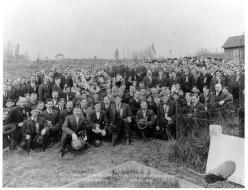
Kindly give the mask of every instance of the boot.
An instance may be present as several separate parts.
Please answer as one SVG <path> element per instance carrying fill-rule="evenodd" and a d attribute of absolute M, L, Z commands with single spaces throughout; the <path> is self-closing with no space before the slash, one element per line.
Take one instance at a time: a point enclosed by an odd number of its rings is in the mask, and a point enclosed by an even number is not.
<path fill-rule="evenodd" d="M 114 134 L 112 136 L 112 146 L 116 146 L 115 145 L 118 135 Z"/>
<path fill-rule="evenodd" d="M 61 157 L 63 157 L 65 153 L 65 149 L 63 147 L 60 151 L 61 153 Z"/>
<path fill-rule="evenodd" d="M 130 143 L 130 138 L 128 136 L 126 140 L 126 145 L 129 145 Z"/>

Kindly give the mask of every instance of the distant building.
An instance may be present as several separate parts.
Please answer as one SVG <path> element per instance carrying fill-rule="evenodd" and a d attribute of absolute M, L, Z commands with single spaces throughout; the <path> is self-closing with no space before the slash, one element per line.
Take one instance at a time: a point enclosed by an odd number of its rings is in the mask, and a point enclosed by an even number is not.
<path fill-rule="evenodd" d="M 63 54 L 59 53 L 55 56 L 56 60 L 63 60 L 65 57 Z"/>
<path fill-rule="evenodd" d="M 222 47 L 223 49 L 224 47 L 224 59 L 228 61 L 230 60 L 239 61 L 239 60 L 244 63 L 245 55 L 245 36 L 243 35 L 239 36 L 232 36 L 227 39 Z"/>

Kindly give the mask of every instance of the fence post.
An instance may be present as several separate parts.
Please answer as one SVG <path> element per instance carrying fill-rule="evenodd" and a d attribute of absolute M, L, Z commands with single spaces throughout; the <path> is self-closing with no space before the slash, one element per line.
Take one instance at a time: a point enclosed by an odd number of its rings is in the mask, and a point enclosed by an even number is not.
<path fill-rule="evenodd" d="M 176 99 L 175 103 L 176 101 L 176 116 L 175 121 L 176 119 L 175 123 L 176 121 L 176 140 L 178 140 L 178 103 Z"/>

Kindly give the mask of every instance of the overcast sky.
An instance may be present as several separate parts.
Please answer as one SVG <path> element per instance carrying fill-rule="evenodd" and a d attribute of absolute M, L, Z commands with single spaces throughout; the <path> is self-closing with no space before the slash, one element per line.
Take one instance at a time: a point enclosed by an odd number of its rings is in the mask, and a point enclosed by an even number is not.
<path fill-rule="evenodd" d="M 114 49 L 118 47 L 121 56 L 126 55 L 134 50 L 139 50 L 144 49 L 153 43 L 157 51 L 157 56 L 168 56 L 170 48 L 172 51 L 172 56 L 183 56 L 187 54 L 191 54 L 202 48 L 207 48 L 213 51 L 221 51 L 221 47 L 228 36 L 241 35 L 244 30 L 244 6 L 243 1 L 239 0 L 8 0 L 5 8 L 4 19 L 4 42 L 10 41 L 14 43 L 20 43 L 21 53 L 28 51 L 30 55 L 35 56 L 54 58 L 57 53 L 63 53 L 66 57 L 75 58 L 89 58 L 95 55 L 100 58 L 114 58 Z"/>

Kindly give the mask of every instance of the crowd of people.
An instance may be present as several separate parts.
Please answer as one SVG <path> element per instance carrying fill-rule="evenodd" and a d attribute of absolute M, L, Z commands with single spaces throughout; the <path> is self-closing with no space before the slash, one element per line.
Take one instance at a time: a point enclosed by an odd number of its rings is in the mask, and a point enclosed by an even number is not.
<path fill-rule="evenodd" d="M 195 116 L 200 111 L 222 108 L 231 109 L 238 113 L 242 122 L 244 111 L 244 66 L 232 62 L 228 63 L 222 60 L 209 58 L 184 57 L 159 60 L 143 61 L 111 61 L 104 64 L 84 64 L 80 68 L 70 65 L 63 69 L 58 66 L 44 67 L 43 71 L 38 71 L 27 77 L 21 77 L 14 79 L 9 78 L 4 85 L 3 110 L 4 136 L 12 148 L 19 146 L 24 149 L 40 147 L 44 150 L 58 142 L 61 142 L 61 152 L 63 156 L 68 145 L 75 149 L 80 149 L 87 143 L 98 147 L 102 142 L 109 139 L 114 147 L 119 140 L 124 138 L 127 145 L 131 142 L 133 132 L 141 138 L 159 138 L 165 140 L 169 138 L 176 138 L 177 134 L 176 127 L 176 114 L 180 113 Z"/>

